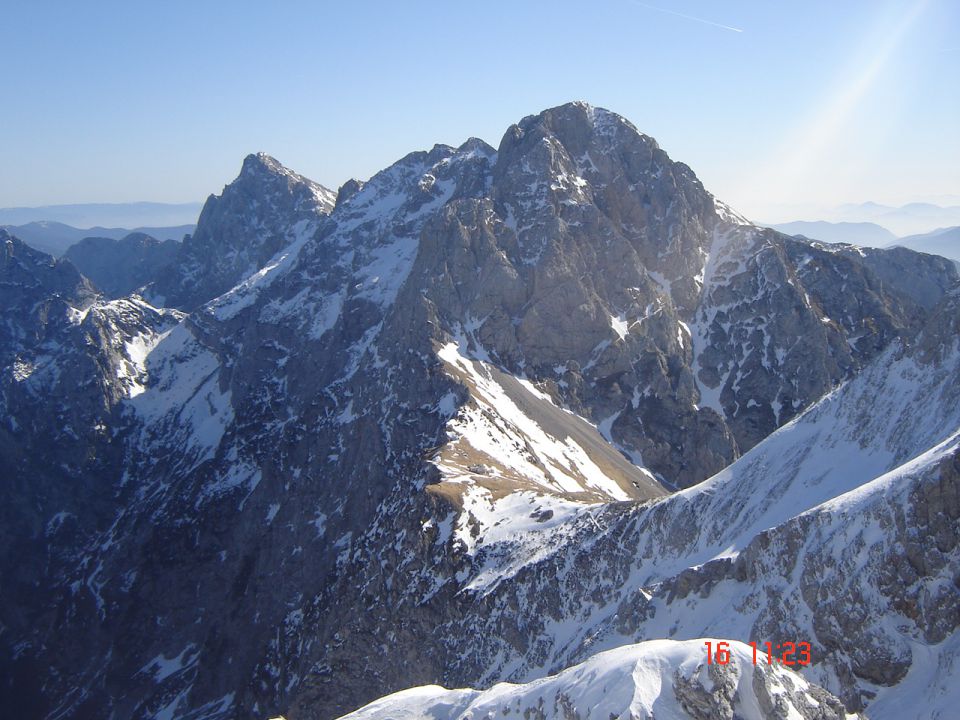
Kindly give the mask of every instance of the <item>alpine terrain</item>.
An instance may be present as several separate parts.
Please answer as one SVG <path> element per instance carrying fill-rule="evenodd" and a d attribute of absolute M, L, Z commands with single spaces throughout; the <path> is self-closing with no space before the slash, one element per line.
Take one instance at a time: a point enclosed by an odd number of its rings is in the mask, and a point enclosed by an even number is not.
<path fill-rule="evenodd" d="M 522 716 L 526 718 L 948 718 L 960 700 L 960 285 L 953 261 L 909 250 L 823 244 L 755 226 L 707 192 L 692 171 L 615 113 L 575 102 L 528 117 L 507 129 L 497 149 L 478 139 L 409 154 L 364 182 L 351 180 L 334 193 L 261 154 L 245 158 L 239 177 L 205 204 L 195 231 L 153 271 L 136 255 L 138 272 L 91 282 L 67 259 L 53 259 L 0 230 L 0 468 L 0 704 L 12 716 L 54 718 L 434 718 Z M 729 642 L 729 663 L 706 652 Z"/>

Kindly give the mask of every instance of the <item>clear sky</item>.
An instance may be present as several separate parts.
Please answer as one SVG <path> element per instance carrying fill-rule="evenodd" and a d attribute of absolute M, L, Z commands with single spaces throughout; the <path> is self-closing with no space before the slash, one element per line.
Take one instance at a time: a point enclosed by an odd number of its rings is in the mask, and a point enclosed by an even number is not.
<path fill-rule="evenodd" d="M 507 126 L 526 115 L 576 98 L 624 114 L 675 158 L 690 164 L 711 191 L 755 219 L 769 218 L 778 205 L 829 204 L 868 200 L 897 203 L 960 193 L 960 2 L 953 0 L 639 0 L 463 2 L 281 1 L 52 2 L 0 0 L 2 55 L 0 66 L 0 207 L 57 203 L 202 200 L 235 176 L 246 153 L 264 150 L 297 171 L 335 189 L 349 177 L 365 178 L 410 151 L 478 136 L 496 146 Z"/>

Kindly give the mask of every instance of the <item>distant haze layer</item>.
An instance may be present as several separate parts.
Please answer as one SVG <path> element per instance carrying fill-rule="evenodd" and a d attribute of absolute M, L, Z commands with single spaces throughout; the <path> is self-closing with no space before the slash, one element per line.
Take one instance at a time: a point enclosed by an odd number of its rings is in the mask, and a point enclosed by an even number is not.
<path fill-rule="evenodd" d="M 202 206 L 201 202 L 181 203 L 134 202 L 130 203 L 105 203 L 52 205 L 33 207 L 0 208 L 0 225 L 20 225 L 42 221 L 62 223 L 76 228 L 85 229 L 100 227 L 113 228 L 168 227 L 195 224 Z"/>

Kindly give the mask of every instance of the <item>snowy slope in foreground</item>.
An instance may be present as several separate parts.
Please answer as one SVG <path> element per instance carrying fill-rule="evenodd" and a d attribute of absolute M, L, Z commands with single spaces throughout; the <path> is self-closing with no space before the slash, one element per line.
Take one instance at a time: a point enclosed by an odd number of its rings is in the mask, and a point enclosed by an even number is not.
<path fill-rule="evenodd" d="M 788 718 L 792 720 L 853 718 L 837 699 L 783 666 L 753 665 L 753 649 L 742 643 L 731 643 L 731 661 L 728 665 L 707 664 L 703 639 L 680 642 L 660 639 L 623 647 L 599 654 L 552 677 L 522 685 L 502 683 L 482 692 L 474 690 L 447 690 L 438 686 L 417 687 L 382 698 L 344 717 L 353 720 L 457 720 L 462 718 L 531 717 L 547 720 L 554 718 L 655 718 L 659 720 L 699 720 Z"/>

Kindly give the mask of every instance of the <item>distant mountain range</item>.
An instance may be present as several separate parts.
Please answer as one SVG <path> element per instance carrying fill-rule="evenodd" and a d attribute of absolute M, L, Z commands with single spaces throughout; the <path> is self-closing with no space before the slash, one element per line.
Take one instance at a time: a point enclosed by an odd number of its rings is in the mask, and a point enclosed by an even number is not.
<path fill-rule="evenodd" d="M 0 208 L 0 227 L 23 240 L 35 248 L 56 256 L 63 255 L 70 246 L 87 237 L 99 237 L 120 240 L 132 232 L 147 234 L 158 240 L 182 240 L 184 235 L 193 232 L 202 204 L 197 202 L 183 203 L 134 202 L 130 203 L 95 203 L 52 205 L 33 207 Z"/>
<path fill-rule="evenodd" d="M 801 236 L 826 242 L 835 243 L 839 242 L 874 247 L 882 247 L 887 246 L 897 240 L 897 236 L 884 227 L 870 222 L 842 222 L 836 223 L 824 221 L 797 221 L 785 223 L 769 225 L 774 229 L 792 236 Z"/>
<path fill-rule="evenodd" d="M 929 233 L 904 237 L 899 239 L 893 244 L 922 252 L 944 256 L 960 263 L 960 227 L 941 228 Z"/>
<path fill-rule="evenodd" d="M 844 243 L 879 248 L 899 246 L 930 254 L 940 255 L 960 263 L 960 226 L 940 228 L 928 233 L 904 236 L 899 238 L 886 228 L 874 223 L 860 222 L 795 221 L 781 224 L 773 224 L 769 227 L 789 235 L 811 239 L 829 243 Z"/>
<path fill-rule="evenodd" d="M 873 202 L 864 203 L 849 203 L 832 208 L 786 207 L 780 209 L 777 214 L 782 218 L 798 217 L 815 217 L 817 221 L 825 221 L 830 224 L 853 225 L 871 224 L 880 227 L 898 237 L 932 232 L 941 228 L 960 225 L 960 204 L 936 205 L 932 203 L 910 203 L 896 207 Z M 760 224 L 775 228 L 797 224 L 793 222 L 782 221 L 777 223 L 766 222 Z M 855 240 L 845 239 L 841 242 L 856 242 Z"/>
<path fill-rule="evenodd" d="M 870 202 L 856 204 L 847 204 L 839 206 L 829 220 L 841 222 L 874 222 L 888 229 L 898 236 L 926 233 L 942 227 L 960 225 L 960 205 L 943 206 L 930 203 L 916 202 L 897 207 Z"/>
<path fill-rule="evenodd" d="M 185 224 L 164 227 L 136 226 L 130 228 L 97 226 L 84 229 L 51 220 L 32 221 L 22 225 L 0 225 L 1 228 L 18 237 L 34 248 L 57 257 L 65 254 L 68 248 L 86 238 L 91 237 L 105 238 L 120 240 L 133 232 L 148 235 L 158 240 L 182 240 L 184 235 L 192 233 L 197 225 Z"/>

